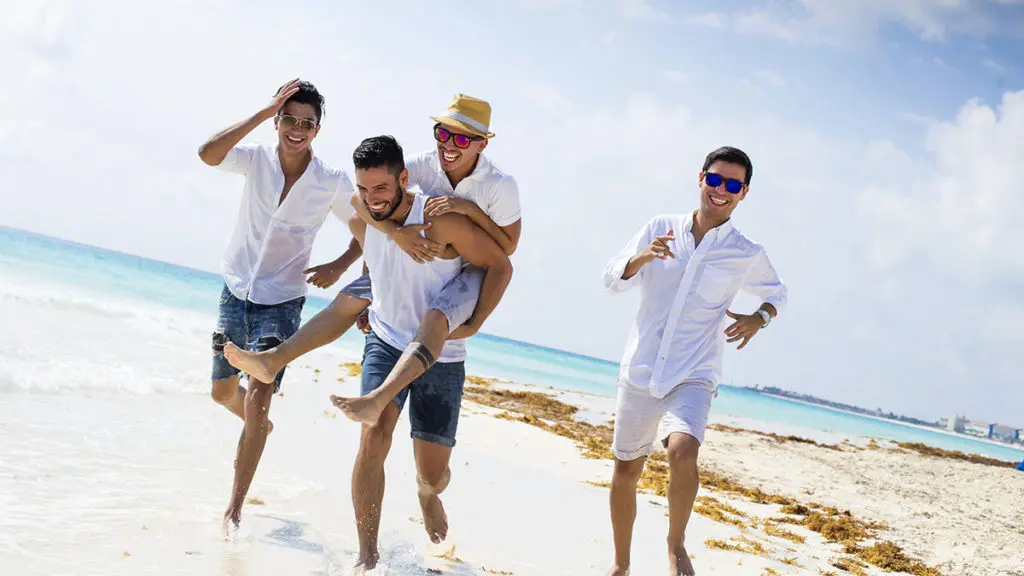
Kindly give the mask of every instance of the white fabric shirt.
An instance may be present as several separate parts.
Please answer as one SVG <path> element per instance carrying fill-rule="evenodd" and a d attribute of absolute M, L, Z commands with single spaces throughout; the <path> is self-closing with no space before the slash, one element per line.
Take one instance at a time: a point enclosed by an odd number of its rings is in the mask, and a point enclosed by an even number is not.
<path fill-rule="evenodd" d="M 441 167 L 436 148 L 405 160 L 410 185 L 418 185 L 421 191 L 428 196 L 453 196 L 469 200 L 476 204 L 500 227 L 511 225 L 521 218 L 520 199 L 516 180 L 498 168 L 481 153 L 474 171 L 454 188 Z"/>
<path fill-rule="evenodd" d="M 714 392 L 721 378 L 721 361 L 725 340 L 725 312 L 740 289 L 771 303 L 780 314 L 787 300 L 787 289 L 779 278 L 762 246 L 746 238 L 729 221 L 706 233 L 699 246 L 695 247 L 691 231 L 693 213 L 682 215 L 660 215 L 648 221 L 607 265 L 604 271 L 604 286 L 611 292 L 622 292 L 637 286 L 641 289 L 640 305 L 629 335 L 620 367 L 619 384 L 648 389 L 654 397 L 662 398 L 683 382 L 702 382 Z M 663 260 L 656 259 L 643 266 L 637 274 L 627 280 L 621 279 L 628 261 L 658 236 L 667 234 L 672 229 L 675 239 L 669 246 L 676 258 Z"/>
<path fill-rule="evenodd" d="M 409 258 L 395 242 L 372 226 L 367 226 L 364 240 L 363 257 L 370 271 L 372 301 L 369 313 L 369 323 L 375 334 L 391 346 L 404 351 L 412 341 L 431 303 L 446 285 L 462 270 L 463 258 L 439 259 L 420 264 Z M 464 361 L 466 357 L 466 339 L 446 340 L 437 361 L 442 362 L 455 362 Z M 410 187 L 409 191 L 414 195 L 413 205 L 404 225 L 416 225 L 424 223 L 424 209 L 427 197 Z"/>
<path fill-rule="evenodd" d="M 222 275 L 229 290 L 236 298 L 266 305 L 277 304 L 306 295 L 307 287 L 303 271 L 308 268 L 313 242 L 328 213 L 333 212 L 336 217 L 346 223 L 352 211 L 349 198 L 354 188 L 348 176 L 343 170 L 331 167 L 314 155 L 306 170 L 293 185 L 282 204 L 280 198 L 285 179 L 276 145 L 245 144 L 233 147 L 218 166 L 221 170 L 246 176 L 234 231 L 222 261 Z"/>

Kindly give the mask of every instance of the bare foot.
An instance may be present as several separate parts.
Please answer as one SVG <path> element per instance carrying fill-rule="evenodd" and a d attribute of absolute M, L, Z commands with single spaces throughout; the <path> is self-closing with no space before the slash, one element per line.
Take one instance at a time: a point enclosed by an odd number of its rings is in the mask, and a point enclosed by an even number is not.
<path fill-rule="evenodd" d="M 352 573 L 353 576 L 362 576 L 375 569 L 379 559 L 379 555 L 375 550 L 373 553 L 367 554 L 360 554 L 355 565 L 354 565 Z"/>
<path fill-rule="evenodd" d="M 669 561 L 670 569 L 669 574 L 672 576 L 694 576 L 695 572 L 684 546 L 680 546 L 679 548 L 669 553 Z"/>
<path fill-rule="evenodd" d="M 241 510 L 229 507 L 225 513 L 222 520 L 222 534 L 224 538 L 229 540 L 233 538 L 240 528 L 240 520 Z"/>
<path fill-rule="evenodd" d="M 382 402 L 379 396 L 372 394 L 366 396 L 354 398 L 339 397 L 335 395 L 330 396 L 332 403 L 350 419 L 356 422 L 366 424 L 373 424 L 377 422 L 386 405 L 386 401 Z"/>
<path fill-rule="evenodd" d="M 419 497 L 421 508 L 423 515 L 424 526 L 430 539 L 433 543 L 437 544 L 446 539 L 448 529 L 447 516 L 441 501 L 437 495 L 420 495 Z"/>
<path fill-rule="evenodd" d="M 252 378 L 262 382 L 273 382 L 278 372 L 284 367 L 274 360 L 274 351 L 270 350 L 262 352 L 249 351 L 241 349 L 229 341 L 224 347 L 224 356 L 232 366 L 246 373 Z"/>
<path fill-rule="evenodd" d="M 624 567 L 616 566 L 607 572 L 605 576 L 629 576 L 629 566 Z"/>

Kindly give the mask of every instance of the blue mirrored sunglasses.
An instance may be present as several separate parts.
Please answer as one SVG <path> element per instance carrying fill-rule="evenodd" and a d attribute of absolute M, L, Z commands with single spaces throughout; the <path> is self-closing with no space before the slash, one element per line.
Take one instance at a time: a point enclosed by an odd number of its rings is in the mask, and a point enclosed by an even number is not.
<path fill-rule="evenodd" d="M 705 181 L 708 186 L 715 188 L 719 187 L 725 181 L 725 188 L 729 193 L 736 194 L 740 192 L 744 185 L 741 181 L 734 179 L 727 179 L 718 174 L 711 172 L 705 173 Z"/>

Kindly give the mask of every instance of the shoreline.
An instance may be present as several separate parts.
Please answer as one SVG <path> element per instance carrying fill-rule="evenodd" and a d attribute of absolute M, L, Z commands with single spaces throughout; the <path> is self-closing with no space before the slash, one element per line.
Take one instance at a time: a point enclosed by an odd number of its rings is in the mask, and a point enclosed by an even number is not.
<path fill-rule="evenodd" d="M 920 425 L 851 411 L 770 393 L 762 392 L 748 387 L 743 389 L 768 397 L 849 415 L 897 425 L 945 435 L 955 438 L 973 441 L 1020 451 L 1022 460 L 1024 460 L 1024 445 L 1011 444 L 985 438 L 977 437 L 950 431 L 940 428 L 934 428 Z M 875 436 L 869 436 L 857 434 L 856 436 L 867 438 L 874 438 L 878 440 L 893 441 L 889 439 Z"/>

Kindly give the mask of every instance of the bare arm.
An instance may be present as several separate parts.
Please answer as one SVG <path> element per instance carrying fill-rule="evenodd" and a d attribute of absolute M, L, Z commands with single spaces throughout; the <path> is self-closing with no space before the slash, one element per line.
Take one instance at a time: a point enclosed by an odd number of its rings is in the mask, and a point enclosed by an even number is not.
<path fill-rule="evenodd" d="M 503 296 L 512 276 L 513 268 L 509 258 L 495 241 L 466 217 L 458 214 L 447 214 L 433 219 L 434 227 L 428 234 L 435 240 L 449 245 L 462 257 L 472 265 L 484 270 L 485 274 L 476 307 L 471 318 L 467 323 L 470 327 L 470 333 L 475 333 L 493 311 Z"/>
<path fill-rule="evenodd" d="M 478 226 L 484 231 L 499 245 L 506 255 L 512 255 L 517 248 L 521 232 L 521 219 L 507 226 L 501 227 L 497 226 L 491 218 L 476 204 L 470 201 L 465 201 L 467 204 L 466 215 Z"/>
<path fill-rule="evenodd" d="M 264 121 L 274 116 L 287 99 L 297 92 L 299 80 L 295 79 L 281 87 L 267 106 L 246 119 L 231 126 L 214 135 L 200 146 L 198 150 L 199 156 L 204 163 L 210 166 L 217 166 L 221 164 L 231 149 L 235 146 L 249 133 Z"/>
<path fill-rule="evenodd" d="M 422 236 L 420 232 L 430 228 L 430 224 L 402 226 L 390 220 L 378 221 L 372 218 L 358 192 L 354 192 L 350 198 L 350 202 L 357 216 L 363 221 L 364 225 L 369 225 L 385 234 L 415 261 L 421 263 L 432 260 L 442 254 L 444 247 L 440 244 Z"/>

